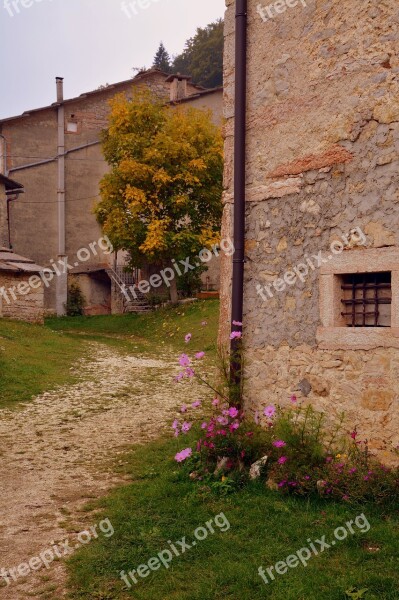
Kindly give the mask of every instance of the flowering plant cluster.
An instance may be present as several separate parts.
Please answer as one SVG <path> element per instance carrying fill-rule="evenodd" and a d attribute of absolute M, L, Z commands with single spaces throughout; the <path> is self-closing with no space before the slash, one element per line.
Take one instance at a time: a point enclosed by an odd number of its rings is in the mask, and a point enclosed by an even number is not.
<path fill-rule="evenodd" d="M 183 369 L 176 378 L 177 383 L 186 378 L 196 378 L 213 391 L 211 402 L 197 400 L 188 405 L 184 404 L 180 409 L 181 417 L 175 419 L 172 426 L 175 437 L 183 438 L 194 431 L 197 437 L 195 443 L 177 452 L 175 461 L 185 464 L 191 478 L 209 483 L 222 481 L 225 489 L 229 482 L 242 484 L 255 474 L 264 478 L 267 486 L 284 494 L 293 494 L 303 496 L 319 495 L 325 498 L 349 502 L 399 503 L 399 468 L 390 468 L 382 464 L 370 453 L 367 440 L 361 440 L 356 428 L 346 431 L 343 418 L 332 428 L 326 424 L 326 415 L 306 406 L 293 395 L 285 408 L 270 404 L 254 414 L 252 419 L 248 419 L 240 407 L 230 405 L 228 394 L 208 384 L 198 371 L 198 365 L 205 356 L 205 352 L 196 352 L 193 359 L 187 354 L 180 355 L 179 364 Z M 192 337 L 189 333 L 185 339 L 187 344 L 191 343 Z M 258 460 L 260 469 L 253 470 Z"/>

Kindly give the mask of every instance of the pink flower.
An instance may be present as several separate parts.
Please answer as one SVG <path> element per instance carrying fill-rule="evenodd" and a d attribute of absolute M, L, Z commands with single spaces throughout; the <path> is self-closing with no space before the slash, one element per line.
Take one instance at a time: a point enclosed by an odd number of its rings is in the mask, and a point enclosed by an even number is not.
<path fill-rule="evenodd" d="M 353 440 L 356 440 L 356 438 L 358 434 L 356 430 L 354 430 L 350 435 Z"/>
<path fill-rule="evenodd" d="M 297 398 L 296 395 L 292 395 L 291 397 L 291 401 L 292 403 L 296 403 L 297 402 Z"/>
<path fill-rule="evenodd" d="M 195 358 L 198 360 L 200 360 L 205 357 L 205 352 L 201 351 L 202 352 L 199 352 L 195 354 Z"/>
<path fill-rule="evenodd" d="M 286 442 L 285 442 L 282 440 L 278 440 L 273 442 L 273 446 L 277 448 L 282 448 L 286 446 Z"/>
<path fill-rule="evenodd" d="M 242 327 L 243 323 L 238 321 L 234 321 L 231 323 L 235 326 Z"/>
<path fill-rule="evenodd" d="M 226 425 L 228 425 L 228 419 L 226 417 L 220 416 L 217 419 L 218 423 L 219 423 L 225 426 Z"/>
<path fill-rule="evenodd" d="M 349 471 L 350 474 L 353 474 L 357 472 L 357 469 L 355 468 L 351 468 Z"/>
<path fill-rule="evenodd" d="M 286 456 L 283 456 L 278 459 L 278 464 L 282 465 L 286 463 L 288 459 Z"/>
<path fill-rule="evenodd" d="M 239 422 L 235 421 L 237 422 L 232 423 L 230 426 L 230 431 L 232 432 L 238 429 L 240 426 Z"/>
<path fill-rule="evenodd" d="M 279 488 L 281 488 L 285 486 L 288 482 L 287 480 L 283 480 L 285 481 L 281 481 L 278 485 Z"/>
<path fill-rule="evenodd" d="M 228 411 L 228 415 L 232 418 L 236 418 L 238 416 L 239 412 L 236 407 L 231 407 Z"/>
<path fill-rule="evenodd" d="M 192 368 L 188 367 L 185 372 L 187 376 L 191 378 L 195 376 L 195 372 Z"/>
<path fill-rule="evenodd" d="M 202 422 L 201 429 L 207 429 L 208 425 L 205 421 L 203 424 Z"/>
<path fill-rule="evenodd" d="M 190 333 L 188 333 L 185 337 L 185 342 L 188 343 L 190 342 L 192 338 L 192 334 Z"/>
<path fill-rule="evenodd" d="M 182 354 L 179 359 L 179 362 L 180 366 L 184 367 L 188 367 L 190 365 L 191 361 L 189 357 L 185 354 Z"/>
<path fill-rule="evenodd" d="M 238 331 L 233 331 L 230 336 L 230 340 L 239 339 L 243 338 L 242 337 L 242 333 Z"/>
<path fill-rule="evenodd" d="M 179 428 L 179 422 L 176 418 L 176 421 L 175 419 L 172 425 L 172 428 L 176 430 L 177 429 Z"/>
<path fill-rule="evenodd" d="M 264 416 L 271 418 L 275 415 L 276 411 L 276 410 L 275 406 L 271 405 L 270 405 L 264 409 Z"/>
<path fill-rule="evenodd" d="M 187 411 L 187 407 L 186 404 L 183 404 L 181 408 L 181 412 L 184 413 L 188 412 Z"/>
<path fill-rule="evenodd" d="M 177 382 L 180 382 L 184 377 L 184 372 L 180 372 L 175 378 L 176 383 Z"/>
<path fill-rule="evenodd" d="M 198 400 L 194 402 L 193 401 L 192 406 L 193 408 L 197 408 L 201 406 L 201 402 L 202 401 Z"/>
<path fill-rule="evenodd" d="M 212 401 L 212 405 L 215 406 L 217 406 L 219 403 L 220 402 L 218 398 L 216 398 Z"/>
<path fill-rule="evenodd" d="M 182 432 L 184 433 L 188 433 L 192 427 L 192 423 L 186 422 L 184 422 L 182 426 Z"/>
<path fill-rule="evenodd" d="M 176 454 L 175 459 L 178 463 L 182 462 L 188 458 L 192 455 L 192 449 L 190 448 L 188 448 Z"/>
<path fill-rule="evenodd" d="M 246 436 L 251 438 L 252 436 L 253 438 L 254 433 L 252 432 L 248 432 L 247 431 Z"/>
<path fill-rule="evenodd" d="M 208 325 L 207 321 L 202 321 L 201 325 L 204 327 Z"/>
<path fill-rule="evenodd" d="M 311 479 L 310 476 L 307 475 L 303 478 L 308 481 L 309 480 Z"/>

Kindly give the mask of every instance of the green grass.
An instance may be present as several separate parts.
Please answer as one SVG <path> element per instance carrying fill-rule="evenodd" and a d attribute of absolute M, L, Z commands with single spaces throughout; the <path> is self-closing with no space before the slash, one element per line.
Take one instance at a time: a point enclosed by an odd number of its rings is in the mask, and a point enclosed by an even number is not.
<path fill-rule="evenodd" d="M 200 300 L 196 302 L 174 308 L 165 308 L 150 313 L 104 316 L 61 318 L 48 319 L 46 323 L 49 328 L 78 336 L 90 340 L 95 340 L 115 345 L 130 351 L 139 349 L 154 354 L 165 349 L 180 351 L 184 345 L 184 336 L 190 332 L 194 335 L 190 348 L 191 352 L 199 350 L 215 351 L 219 312 L 219 300 Z M 202 321 L 209 323 L 205 328 L 201 326 Z"/>
<path fill-rule="evenodd" d="M 13 406 L 18 402 L 29 400 L 35 395 L 74 380 L 70 369 L 83 354 L 85 347 L 83 342 L 60 333 L 51 331 L 44 327 L 14 321 L 0 320 L 0 408 Z"/>
<path fill-rule="evenodd" d="M 157 355 L 161 352 L 169 352 L 171 356 L 184 348 L 184 335 L 189 332 L 193 332 L 193 340 L 189 351 L 206 350 L 211 356 L 215 356 L 219 305 L 218 301 L 208 300 L 140 315 L 104 316 L 47 319 L 45 327 L 7 320 L 0 320 L 0 408 L 8 407 L 30 399 L 35 395 L 73 381 L 70 369 L 85 352 L 88 342 L 104 343 L 123 353 Z M 201 326 L 202 321 L 208 321 L 206 328 Z"/>
<path fill-rule="evenodd" d="M 398 514 L 384 514 L 371 506 L 357 507 L 320 501 L 284 498 L 266 489 L 263 483 L 254 482 L 242 491 L 223 498 L 201 492 L 199 487 L 181 476 L 178 468 L 171 458 L 182 443 L 175 440 L 164 440 L 136 450 L 129 458 L 128 471 L 134 480 L 131 484 L 115 490 L 109 497 L 90 507 L 102 506 L 104 518 L 109 518 L 115 530 L 114 536 L 109 539 L 103 537 L 80 550 L 69 562 L 71 599 L 80 600 L 125 600 L 133 598 L 143 600 L 345 600 L 347 590 L 353 587 L 370 590 L 363 596 L 366 600 L 397 600 L 399 596 L 398 550 L 397 537 L 399 526 Z M 215 527 L 216 533 L 173 560 L 170 569 L 161 568 L 128 589 L 119 578 L 120 571 L 130 572 L 169 546 L 168 541 L 176 542 L 186 536 L 189 543 L 193 538 L 193 531 L 223 511 L 231 526 L 224 534 Z M 310 560 L 306 569 L 301 564 L 266 586 L 258 575 L 258 566 L 267 568 L 308 545 L 308 539 L 314 542 L 325 535 L 327 541 L 332 541 L 334 530 L 363 513 L 367 516 L 371 530 L 363 534 L 354 526 L 356 533 Z M 97 512 L 92 521 L 100 522 Z"/>

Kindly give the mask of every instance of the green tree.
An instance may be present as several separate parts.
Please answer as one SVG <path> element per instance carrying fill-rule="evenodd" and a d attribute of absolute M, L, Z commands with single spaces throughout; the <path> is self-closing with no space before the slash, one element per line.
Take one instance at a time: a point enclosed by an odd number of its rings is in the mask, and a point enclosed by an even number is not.
<path fill-rule="evenodd" d="M 223 59 L 224 37 L 224 24 L 223 20 L 219 20 L 203 28 L 198 28 L 196 34 L 186 42 L 185 49 L 181 54 L 174 58 L 172 65 L 173 72 L 178 72 L 192 76 L 194 82 L 199 85 L 209 88 L 220 86 L 223 84 Z"/>
<path fill-rule="evenodd" d="M 211 113 L 191 108 L 166 106 L 152 96 L 149 91 L 141 90 L 136 92 L 131 102 L 121 94 L 112 101 L 109 127 L 103 138 L 104 155 L 112 170 L 101 181 L 101 200 L 96 209 L 97 218 L 117 250 L 122 249 L 129 252 L 132 266 L 140 267 L 146 264 L 155 264 L 163 267 L 172 265 L 172 261 L 194 256 L 203 248 L 208 248 L 219 241 L 222 207 L 223 142 L 220 130 L 212 122 Z M 177 287 L 175 279 L 170 289 L 172 302 L 177 302 Z"/>
<path fill-rule="evenodd" d="M 165 47 L 162 41 L 153 60 L 153 67 L 155 67 L 166 73 L 171 73 L 171 61 L 170 56 Z"/>

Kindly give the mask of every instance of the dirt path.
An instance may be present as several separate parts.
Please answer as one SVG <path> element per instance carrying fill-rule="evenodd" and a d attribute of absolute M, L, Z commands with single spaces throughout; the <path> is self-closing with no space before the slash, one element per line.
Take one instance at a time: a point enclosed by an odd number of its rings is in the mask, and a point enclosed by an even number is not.
<path fill-rule="evenodd" d="M 87 500 L 100 496 L 123 479 L 113 473 L 111 459 L 123 454 L 128 446 L 146 441 L 158 435 L 164 426 L 168 426 L 177 406 L 186 399 L 187 387 L 173 384 L 173 376 L 176 372 L 176 362 L 127 357 L 105 346 L 97 344 L 91 346 L 92 356 L 80 364 L 78 369 L 82 376 L 79 383 L 40 396 L 17 411 L 0 410 L 0 569 L 12 570 L 59 543 L 63 552 L 62 540 L 68 539 L 73 548 L 76 544 L 76 534 L 87 528 L 81 508 Z M 6 600 L 25 600 L 32 598 L 59 600 L 65 597 L 65 572 L 63 560 L 53 561 L 49 568 L 30 572 L 7 585 L 0 576 L 0 598 Z M 95 515 L 91 514 L 90 525 L 95 524 Z"/>

